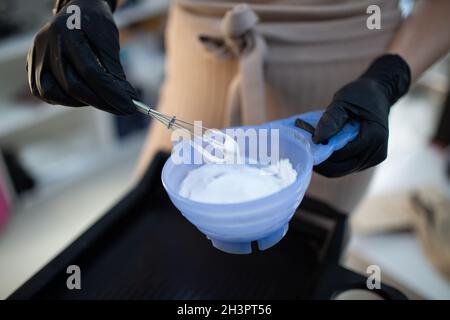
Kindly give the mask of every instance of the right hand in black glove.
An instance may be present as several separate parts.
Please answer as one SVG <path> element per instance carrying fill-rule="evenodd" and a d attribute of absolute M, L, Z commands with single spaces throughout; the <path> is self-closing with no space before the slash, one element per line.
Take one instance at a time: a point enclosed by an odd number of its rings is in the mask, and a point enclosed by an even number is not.
<path fill-rule="evenodd" d="M 136 99 L 136 92 L 126 79 L 119 57 L 119 33 L 112 16 L 112 9 L 106 0 L 71 0 L 62 2 L 62 6 L 51 21 L 42 28 L 35 37 L 27 58 L 27 66 L 29 86 L 33 95 L 49 103 L 76 107 L 90 105 L 102 110 L 121 115 L 134 113 L 136 109 L 131 99 Z M 80 29 L 68 27 L 67 22 L 74 12 L 67 13 L 67 6 L 75 5 L 80 8 Z"/>
<path fill-rule="evenodd" d="M 360 131 L 358 136 L 343 148 L 333 153 L 331 157 L 322 163 L 314 167 L 315 171 L 328 177 L 339 177 L 374 166 L 382 162 L 387 157 L 388 135 L 388 116 L 391 106 L 408 91 L 411 80 L 410 69 L 407 63 L 399 55 L 386 54 L 375 60 L 360 78 L 346 85 L 335 94 L 333 100 L 322 116 L 315 130 L 313 137 L 313 143 L 324 143 L 342 129 L 346 122 L 353 120 L 360 123 Z"/>

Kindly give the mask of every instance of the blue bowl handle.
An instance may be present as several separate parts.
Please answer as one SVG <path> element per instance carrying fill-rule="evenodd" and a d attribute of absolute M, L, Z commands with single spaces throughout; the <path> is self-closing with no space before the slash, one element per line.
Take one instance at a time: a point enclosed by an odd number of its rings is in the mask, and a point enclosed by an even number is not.
<path fill-rule="evenodd" d="M 313 157 L 314 165 L 318 165 L 330 157 L 333 152 L 342 148 L 351 141 L 358 135 L 360 127 L 359 123 L 355 122 L 350 122 L 345 125 L 344 128 L 330 139 L 327 144 L 315 144 L 312 140 L 312 134 L 295 126 L 295 120 L 299 118 L 308 123 L 314 127 L 316 126 L 323 112 L 324 111 L 315 111 L 290 117 L 285 119 L 273 121 L 268 124 L 270 126 L 285 126 L 297 129 L 297 132 L 303 135 L 310 145 Z M 280 136 L 284 133 L 280 132 Z"/>

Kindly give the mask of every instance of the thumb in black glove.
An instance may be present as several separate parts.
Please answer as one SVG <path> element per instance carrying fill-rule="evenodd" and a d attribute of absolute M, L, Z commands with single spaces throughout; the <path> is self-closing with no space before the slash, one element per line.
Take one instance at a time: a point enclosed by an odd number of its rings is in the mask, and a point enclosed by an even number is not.
<path fill-rule="evenodd" d="M 127 82 L 119 57 L 120 46 L 118 30 L 113 20 L 111 7 L 116 1 L 96 0 L 57 1 L 56 14 L 52 21 L 43 27 L 36 36 L 27 58 L 27 65 L 29 85 L 33 95 L 49 103 L 70 106 L 80 106 L 91 105 L 103 110 L 119 115 L 134 113 L 135 109 L 132 99 L 136 99 L 136 93 L 133 87 Z M 80 29 L 68 28 L 67 22 L 73 13 L 67 13 L 67 6 L 75 5 L 80 8 Z"/>
<path fill-rule="evenodd" d="M 360 131 L 358 136 L 343 148 L 333 153 L 331 157 L 324 162 L 314 168 L 315 171 L 328 177 L 338 177 L 374 166 L 382 162 L 387 156 L 388 137 L 389 133 L 388 126 L 388 118 L 390 107 L 409 90 L 411 79 L 410 69 L 406 62 L 398 55 L 387 54 L 376 59 L 359 79 L 346 85 L 335 94 L 333 100 L 322 116 L 315 130 L 313 137 L 314 143 L 324 143 L 335 134 L 340 131 L 347 121 L 354 120 L 360 122 Z"/>

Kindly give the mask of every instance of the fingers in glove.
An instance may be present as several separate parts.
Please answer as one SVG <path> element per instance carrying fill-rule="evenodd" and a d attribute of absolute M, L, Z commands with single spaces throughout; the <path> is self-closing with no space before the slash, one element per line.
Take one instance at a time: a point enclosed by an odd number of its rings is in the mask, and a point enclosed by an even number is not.
<path fill-rule="evenodd" d="M 91 90 L 78 75 L 62 53 L 61 45 L 55 44 L 51 46 L 52 53 L 51 55 L 53 59 L 50 60 L 50 68 L 55 79 L 60 85 L 63 91 L 69 96 L 85 105 L 90 105 L 102 110 L 118 114 L 117 110 L 111 107 Z"/>
<path fill-rule="evenodd" d="M 76 107 L 85 106 L 86 104 L 74 98 L 65 92 L 64 90 L 58 83 L 54 77 L 51 72 L 41 70 L 40 75 L 40 79 L 38 88 L 40 96 L 43 100 L 49 103 L 54 104 L 63 104 L 61 105 Z"/>
<path fill-rule="evenodd" d="M 345 175 L 356 171 L 360 171 L 379 164 L 386 159 L 387 155 L 388 137 L 388 133 L 386 129 L 375 122 L 362 122 L 361 124 L 359 136 L 353 141 L 346 145 L 344 148 L 334 152 L 328 159 L 318 166 L 314 167 L 314 170 L 319 173 L 329 177 L 336 177 Z"/>
<path fill-rule="evenodd" d="M 105 19 L 102 23 L 93 25 L 89 24 L 85 25 L 85 35 L 93 52 L 98 58 L 105 69 L 111 74 L 123 80 L 126 78 L 123 68 L 120 62 L 120 46 L 118 41 L 119 37 L 119 33 L 114 23 Z M 91 29 L 95 28 L 95 30 Z"/>
<path fill-rule="evenodd" d="M 357 138 L 349 143 L 343 148 L 337 151 L 335 151 L 329 159 L 333 161 L 341 161 L 358 156 L 361 162 L 360 169 L 361 170 L 378 164 L 385 160 L 387 156 L 387 152 L 388 138 L 389 134 L 388 129 L 376 122 L 372 121 L 362 121 L 360 127 L 360 131 Z"/>
<path fill-rule="evenodd" d="M 67 94 L 52 75 L 50 66 L 48 62 L 50 59 L 42 51 L 47 50 L 42 46 L 46 42 L 39 41 L 39 34 L 35 39 L 32 47 L 29 51 L 27 57 L 27 65 L 28 81 L 30 89 L 33 95 L 51 104 L 60 104 L 77 107 L 85 105 L 80 101 Z M 41 58 L 37 60 L 37 56 Z"/>
<path fill-rule="evenodd" d="M 324 113 L 318 123 L 315 130 L 314 134 L 312 138 L 314 143 L 324 143 L 341 130 L 347 121 L 349 116 L 343 106 L 344 102 L 335 101 L 330 104 Z"/>
<path fill-rule="evenodd" d="M 378 165 L 379 164 L 384 161 L 387 157 L 388 143 L 387 139 L 385 142 L 379 145 L 378 146 L 373 152 L 370 158 L 368 158 L 364 165 L 361 166 L 361 170 Z"/>
<path fill-rule="evenodd" d="M 82 31 L 74 30 L 68 33 L 64 39 L 66 49 L 64 52 L 70 62 L 81 79 L 89 86 L 94 93 L 104 101 L 119 114 L 131 114 L 135 112 L 135 107 L 131 97 L 122 80 L 118 79 L 108 72 L 101 64 L 98 58 L 92 50 Z M 77 48 L 75 50 L 69 48 Z"/>
<path fill-rule="evenodd" d="M 27 57 L 27 63 L 26 67 L 28 79 L 28 82 L 30 90 L 33 95 L 34 96 L 40 98 L 40 96 L 39 92 L 37 88 L 35 77 L 35 46 L 33 43 L 33 45 L 28 52 Z"/>
<path fill-rule="evenodd" d="M 127 80 L 120 59 L 120 46 L 118 40 L 119 36 L 117 28 L 114 22 L 106 21 L 108 22 L 103 23 L 98 26 L 101 30 L 85 33 L 93 51 L 100 61 L 101 65 L 106 69 L 106 71 L 115 77 L 120 81 L 122 87 L 132 99 L 138 99 L 138 94 L 131 84 Z M 106 37 L 98 38 L 99 34 L 108 36 Z M 90 25 L 86 28 L 90 29 Z"/>
<path fill-rule="evenodd" d="M 362 121 L 364 122 L 360 122 L 360 129 L 357 137 L 346 145 L 343 148 L 333 152 L 329 159 L 335 162 L 338 162 L 358 156 L 365 153 L 375 141 L 374 142 L 371 134 L 374 130 L 375 124 L 370 122 Z"/>

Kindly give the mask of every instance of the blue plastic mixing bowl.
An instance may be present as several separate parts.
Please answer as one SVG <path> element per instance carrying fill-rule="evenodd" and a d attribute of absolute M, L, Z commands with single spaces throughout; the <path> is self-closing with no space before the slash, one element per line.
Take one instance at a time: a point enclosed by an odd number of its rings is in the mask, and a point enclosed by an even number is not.
<path fill-rule="evenodd" d="M 297 172 L 297 177 L 294 183 L 276 193 L 263 198 L 245 202 L 230 204 L 212 204 L 193 201 L 179 195 L 179 187 L 189 171 L 199 166 L 192 164 L 178 164 L 172 159 L 174 154 L 167 160 L 162 171 L 162 182 L 172 202 L 183 215 L 187 219 L 212 241 L 213 246 L 225 252 L 237 254 L 246 254 L 251 253 L 251 242 L 256 241 L 260 250 L 264 250 L 274 245 L 281 240 L 287 231 L 289 222 L 302 199 L 310 182 L 313 166 L 325 160 L 336 150 L 340 149 L 357 136 L 359 129 L 359 125 L 355 123 L 349 123 L 336 135 L 329 140 L 328 144 L 314 144 L 311 139 L 311 134 L 304 130 L 297 128 L 294 124 L 298 117 L 315 127 L 323 112 L 312 112 L 256 126 L 240 127 L 244 129 L 253 128 L 257 130 L 264 129 L 279 129 L 279 154 L 281 159 L 288 158 Z M 175 145 L 174 150 L 182 148 L 183 144 L 190 143 L 185 141 Z M 241 149 L 245 155 L 249 150 Z M 192 153 L 198 152 L 191 147 Z"/>

